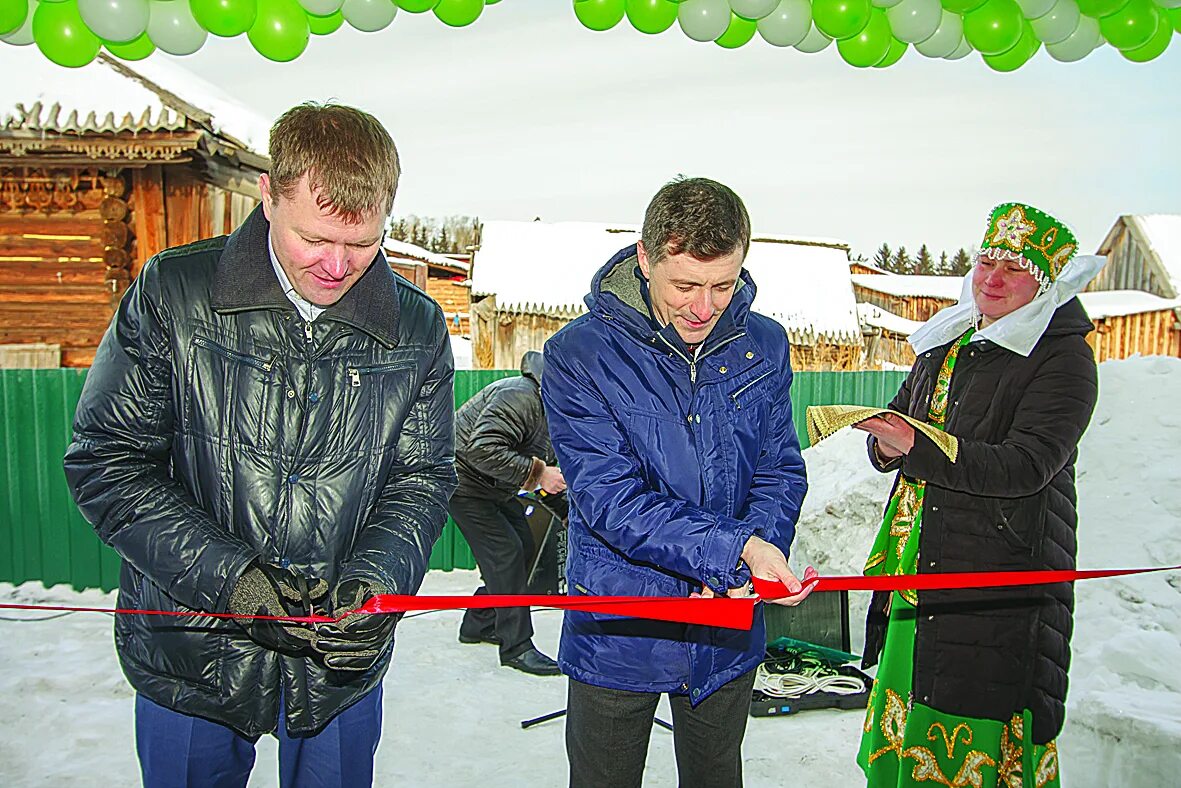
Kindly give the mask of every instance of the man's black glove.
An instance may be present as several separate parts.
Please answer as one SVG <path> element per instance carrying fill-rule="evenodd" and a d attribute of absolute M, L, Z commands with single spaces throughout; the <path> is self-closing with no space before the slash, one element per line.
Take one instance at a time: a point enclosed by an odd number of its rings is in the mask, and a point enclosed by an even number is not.
<path fill-rule="evenodd" d="M 402 614 L 380 614 L 354 613 L 333 624 L 320 625 L 314 645 L 316 651 L 323 655 L 323 662 L 329 669 L 345 671 L 365 671 L 373 666 L 388 646 L 395 626 Z M 332 615 L 340 615 L 359 608 L 371 597 L 386 592 L 362 579 L 348 579 L 338 584 L 332 595 Z"/>
<path fill-rule="evenodd" d="M 287 568 L 256 562 L 250 565 L 234 586 L 229 603 L 230 612 L 239 616 L 261 615 L 272 616 L 304 616 L 312 614 L 312 603 L 325 598 L 328 588 L 327 583 L 321 579 L 305 577 Z M 245 629 L 250 638 L 266 648 L 292 656 L 312 654 L 316 631 L 308 624 L 236 617 L 236 622 Z"/>

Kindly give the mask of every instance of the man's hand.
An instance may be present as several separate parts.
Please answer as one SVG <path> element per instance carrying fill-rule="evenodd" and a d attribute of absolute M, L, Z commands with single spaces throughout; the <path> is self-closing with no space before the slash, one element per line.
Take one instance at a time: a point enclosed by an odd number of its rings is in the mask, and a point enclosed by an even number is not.
<path fill-rule="evenodd" d="M 236 583 L 230 597 L 229 612 L 241 616 L 261 615 L 270 616 L 306 616 L 312 613 L 312 604 L 326 597 L 328 586 L 323 580 L 305 577 L 287 568 L 257 562 L 250 565 Z M 268 649 L 293 656 L 310 654 L 317 634 L 311 625 L 249 618 L 235 618 L 251 639 Z"/>
<path fill-rule="evenodd" d="M 555 466 L 546 465 L 542 471 L 539 478 L 539 485 L 541 489 L 550 494 L 558 494 L 566 490 L 567 486 L 562 472 Z"/>
<path fill-rule="evenodd" d="M 329 669 L 345 671 L 366 671 L 374 665 L 387 647 L 401 614 L 382 614 L 352 613 L 336 623 L 319 626 L 315 648 L 323 657 L 323 662 Z M 334 591 L 332 597 L 333 614 L 338 616 L 360 608 L 372 596 L 386 592 L 361 579 L 349 579 L 340 583 Z"/>
<path fill-rule="evenodd" d="M 902 417 L 892 413 L 885 413 L 865 420 L 853 425 L 856 429 L 871 433 L 877 440 L 878 450 L 882 457 L 890 459 L 908 454 L 913 447 L 915 439 L 915 429 Z"/>
<path fill-rule="evenodd" d="M 788 566 L 785 555 L 778 547 L 757 536 L 752 535 L 748 540 L 740 557 L 747 565 L 752 576 L 782 582 L 789 592 L 789 596 L 767 601 L 776 604 L 791 606 L 797 605 L 810 595 L 813 585 L 803 586 Z M 746 593 L 735 594 L 736 589 L 731 589 L 729 596 L 750 596 L 754 591 L 745 588 Z"/>

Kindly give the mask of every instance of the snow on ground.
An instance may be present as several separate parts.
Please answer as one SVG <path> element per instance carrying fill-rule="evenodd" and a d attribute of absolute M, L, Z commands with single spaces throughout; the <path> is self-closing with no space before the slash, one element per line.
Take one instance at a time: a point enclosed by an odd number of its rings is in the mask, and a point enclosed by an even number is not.
<path fill-rule="evenodd" d="M 567 777 L 560 719 L 521 731 L 519 721 L 564 707 L 565 679 L 531 677 L 498 666 L 494 647 L 459 645 L 455 640 L 460 612 L 437 612 L 401 622 L 393 666 L 385 684 L 385 733 L 378 753 L 377 785 L 518 787 L 563 785 Z M 1079 582 L 1068 722 L 1060 742 L 1066 786 L 1169 786 L 1181 771 L 1181 573 Z M 47 785 L 100 786 L 136 784 L 138 774 L 132 736 L 131 693 L 120 674 L 112 648 L 110 617 L 99 614 L 77 614 L 43 623 L 0 622 L 0 688 L 5 710 L 0 716 L 0 784 L 12 788 Z M 1080 451 L 1080 567 L 1181 565 L 1181 359 L 1140 358 L 1101 365 L 1101 401 Z M 891 479 L 869 468 L 860 433 L 847 430 L 805 452 L 811 485 L 791 562 L 799 568 L 810 562 L 829 574 L 858 573 L 876 528 Z M 811 788 L 844 788 L 862 783 L 854 761 L 862 712 L 809 711 L 795 716 L 750 720 L 744 748 L 746 784 L 753 788 L 806 782 Z M 115 596 L 30 585 L 0 585 L 0 601 L 54 601 L 93 606 L 113 606 Z M 675 786 L 671 735 L 656 727 L 652 735 L 645 786 Z M 423 593 L 463 594 L 476 587 L 475 572 L 432 572 Z M 536 611 L 537 646 L 551 655 L 556 651 L 560 613 Z M 275 786 L 275 742 L 263 738 L 251 786 Z M 866 598 L 855 594 L 851 614 L 857 651 Z M 44 614 L 3 612 L 3 618 L 41 618 Z M 658 714 L 669 719 L 664 702 Z"/>

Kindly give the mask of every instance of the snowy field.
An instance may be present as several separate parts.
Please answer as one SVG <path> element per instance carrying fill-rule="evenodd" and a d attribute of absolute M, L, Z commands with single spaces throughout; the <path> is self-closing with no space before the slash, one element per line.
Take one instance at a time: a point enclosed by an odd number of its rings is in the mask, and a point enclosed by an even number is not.
<path fill-rule="evenodd" d="M 378 786 L 559 786 L 567 781 L 561 719 L 521 731 L 520 721 L 564 706 L 565 679 L 532 677 L 498 666 L 494 646 L 459 645 L 455 639 L 460 613 L 440 612 L 405 620 L 399 626 L 393 667 L 385 683 L 385 733 L 378 754 Z M 1181 573 L 1080 582 L 1067 725 L 1060 742 L 1065 786 L 1177 786 L 1181 758 Z M 15 623 L 6 619 L 45 615 L 4 612 L 0 627 L 0 786 L 127 786 L 139 781 L 132 737 L 132 694 L 121 676 L 113 651 L 109 616 L 80 613 L 41 623 Z M 1181 359 L 1135 359 L 1101 365 L 1101 400 L 1079 457 L 1080 567 L 1181 565 Z M 857 573 L 874 533 L 890 480 L 868 468 L 860 433 L 847 431 L 806 452 L 811 485 L 792 562 L 800 568 L 810 561 L 827 574 Z M 812 711 L 777 719 L 751 719 L 744 748 L 746 784 L 751 787 L 805 784 L 812 788 L 845 788 L 862 782 L 854 761 L 862 712 Z M 111 607 L 115 595 L 0 584 L 0 601 L 33 601 Z M 671 736 L 659 728 L 653 730 L 645 786 L 675 786 Z M 478 584 L 475 572 L 432 573 L 426 579 L 424 594 L 468 593 Z M 555 654 L 561 614 L 541 610 L 534 615 L 538 647 Z M 276 785 L 273 739 L 263 739 L 251 786 Z M 866 599 L 853 598 L 855 646 Z"/>

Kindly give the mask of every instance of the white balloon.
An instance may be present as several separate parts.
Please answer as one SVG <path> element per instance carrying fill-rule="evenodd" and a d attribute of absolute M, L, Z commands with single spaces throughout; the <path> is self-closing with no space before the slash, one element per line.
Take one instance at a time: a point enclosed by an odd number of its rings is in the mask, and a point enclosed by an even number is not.
<path fill-rule="evenodd" d="M 1083 15 L 1080 19 L 1076 29 L 1066 38 L 1058 43 L 1046 45 L 1046 50 L 1049 55 L 1060 62 L 1074 62 L 1080 60 L 1089 54 L 1103 41 L 1099 28 L 1099 20 Z"/>
<path fill-rule="evenodd" d="M 1055 0 L 1016 0 L 1017 3 L 1026 19 L 1032 20 L 1042 17 L 1052 9 L 1055 4 Z"/>
<path fill-rule="evenodd" d="M 26 46 L 32 44 L 34 40 L 32 32 L 32 22 L 35 10 L 38 4 L 38 0 L 29 0 L 28 5 L 28 13 L 23 24 L 15 30 L 4 35 L 0 36 L 0 40 L 8 44 L 16 46 Z"/>
<path fill-rule="evenodd" d="M 757 21 L 757 31 L 767 43 L 780 47 L 794 46 L 801 42 L 811 29 L 811 5 L 809 0 L 781 0 L 773 13 Z"/>
<path fill-rule="evenodd" d="M 147 29 L 149 39 L 162 51 L 175 55 L 189 55 L 200 49 L 206 41 L 208 34 L 195 20 L 190 9 L 189 3 L 176 0 L 157 0 L 150 5 L 150 13 Z"/>
<path fill-rule="evenodd" d="M 902 0 L 871 0 L 871 5 L 881 8 L 890 8 L 897 5 Z"/>
<path fill-rule="evenodd" d="M 806 36 L 794 47 L 799 51 L 807 53 L 816 53 L 821 51 L 832 43 L 832 39 L 819 30 L 812 24 Z"/>
<path fill-rule="evenodd" d="M 963 58 L 974 50 L 965 38 L 959 44 L 955 50 L 949 55 L 943 58 L 949 60 L 958 60 Z"/>
<path fill-rule="evenodd" d="M 389 25 L 396 16 L 397 8 L 391 0 L 344 0 L 341 10 L 345 21 L 354 28 L 363 32 L 375 32 L 383 29 Z"/>
<path fill-rule="evenodd" d="M 93 33 L 105 40 L 117 43 L 125 43 L 133 40 L 143 34 L 147 28 L 150 12 L 149 0 L 77 0 L 77 6 L 82 19 Z"/>
<path fill-rule="evenodd" d="M 716 40 L 727 30 L 731 19 L 731 7 L 725 0 L 685 0 L 679 4 L 677 12 L 678 23 L 686 36 L 695 41 L 708 42 Z"/>
<path fill-rule="evenodd" d="M 327 16 L 332 14 L 341 9 L 344 0 L 298 0 L 300 6 L 310 14 L 318 16 Z"/>
<path fill-rule="evenodd" d="M 1031 25 L 1037 38 L 1047 45 L 1060 43 L 1070 36 L 1078 26 L 1081 15 L 1076 0 L 1059 0 L 1052 9 L 1044 15 L 1031 21 Z"/>
<path fill-rule="evenodd" d="M 778 4 L 778 0 L 730 0 L 729 4 L 735 14 L 747 19 L 756 20 L 762 19 L 774 11 Z"/>
<path fill-rule="evenodd" d="M 963 30 L 962 16 L 943 9 L 940 23 L 934 34 L 927 39 L 915 45 L 915 49 L 924 56 L 930 58 L 945 58 L 954 53 L 964 39 Z"/>
<path fill-rule="evenodd" d="M 891 29 L 895 38 L 905 43 L 919 43 L 931 37 L 936 31 L 942 21 L 943 10 L 939 0 L 902 0 L 898 4 L 886 10 Z"/>

